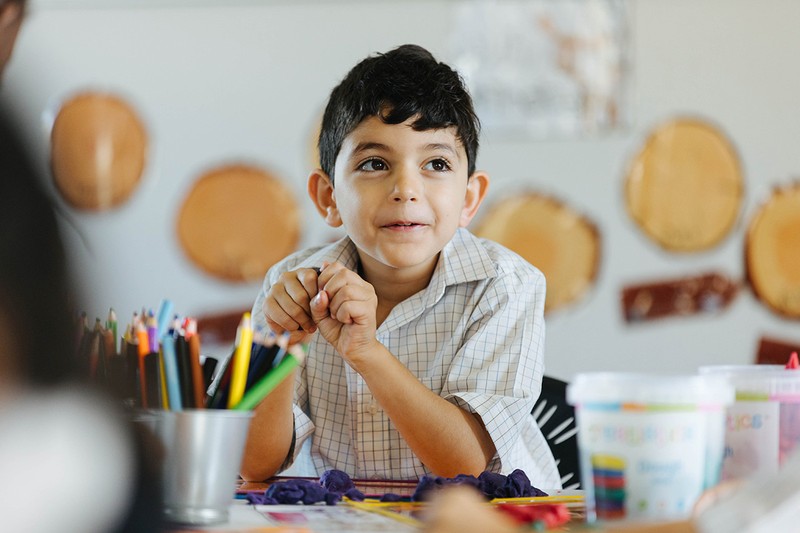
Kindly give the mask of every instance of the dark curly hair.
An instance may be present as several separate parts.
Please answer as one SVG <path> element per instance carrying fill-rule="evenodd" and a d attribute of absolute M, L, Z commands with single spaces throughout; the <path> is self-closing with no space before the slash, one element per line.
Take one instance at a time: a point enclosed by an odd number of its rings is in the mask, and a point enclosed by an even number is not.
<path fill-rule="evenodd" d="M 429 51 L 417 45 L 406 44 L 388 52 L 369 57 L 358 63 L 332 91 L 323 116 L 318 146 L 321 168 L 333 181 L 335 161 L 345 138 L 367 117 L 378 116 L 387 124 L 400 124 L 412 117 L 417 117 L 411 126 L 418 131 L 455 127 L 457 137 L 465 149 L 468 161 L 468 175 L 475 171 L 480 125 L 470 96 L 460 75 L 446 64 L 437 61 Z"/>

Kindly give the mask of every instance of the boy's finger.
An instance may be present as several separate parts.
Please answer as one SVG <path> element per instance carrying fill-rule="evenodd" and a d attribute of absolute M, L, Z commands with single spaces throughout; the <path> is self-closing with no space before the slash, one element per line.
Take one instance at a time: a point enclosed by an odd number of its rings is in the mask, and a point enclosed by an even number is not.
<path fill-rule="evenodd" d="M 285 330 L 282 325 L 276 322 L 267 316 L 266 319 L 266 323 L 272 332 L 278 335 L 282 334 Z"/>
<path fill-rule="evenodd" d="M 315 268 L 306 268 L 297 270 L 297 279 L 305 290 L 309 301 L 318 291 L 318 283 L 319 269 Z"/>
<path fill-rule="evenodd" d="M 318 279 L 318 285 L 319 289 L 327 288 L 326 286 L 330 281 L 333 278 L 343 271 L 350 272 L 342 263 L 338 262 L 329 263 L 327 262 L 323 262 Z"/>
<path fill-rule="evenodd" d="M 264 307 L 264 312 L 267 322 L 274 331 L 279 334 L 285 331 L 293 331 L 299 328 L 299 324 L 295 321 L 281 308 L 276 304 L 268 302 L 265 302 Z"/>
<path fill-rule="evenodd" d="M 310 335 L 302 330 L 296 330 L 290 334 L 288 345 L 298 344 L 305 342 L 309 339 Z"/>
<path fill-rule="evenodd" d="M 322 289 L 311 301 L 310 307 L 313 320 L 316 324 L 330 316 L 328 307 L 329 303 L 329 298 L 327 292 Z"/>
<path fill-rule="evenodd" d="M 351 309 L 365 309 L 365 313 L 369 313 L 370 302 L 374 296 L 373 292 L 367 290 L 367 288 L 361 285 L 352 285 L 346 284 L 334 292 L 329 294 L 330 300 L 329 308 L 332 316 L 345 323 L 350 323 L 354 321 L 349 318 L 345 321 L 344 318 L 352 316 Z M 350 309 L 346 310 L 344 314 L 339 310 L 344 306 L 349 306 Z M 354 320 L 360 323 L 362 320 Z M 374 305 L 373 309 L 372 313 L 374 314 Z"/>
<path fill-rule="evenodd" d="M 264 311 L 268 321 L 270 319 L 287 331 L 294 331 L 302 328 L 304 324 L 313 326 L 311 319 L 305 311 L 293 301 L 289 298 L 283 298 L 279 301 L 276 297 L 269 297 L 264 304 Z"/>

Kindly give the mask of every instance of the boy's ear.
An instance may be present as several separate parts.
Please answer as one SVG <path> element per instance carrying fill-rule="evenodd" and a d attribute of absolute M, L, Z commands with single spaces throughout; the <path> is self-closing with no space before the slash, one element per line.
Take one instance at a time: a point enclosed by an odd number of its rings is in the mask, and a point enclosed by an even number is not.
<path fill-rule="evenodd" d="M 316 169 L 309 175 L 307 188 L 309 196 L 316 207 L 318 212 L 329 226 L 334 227 L 339 227 L 343 224 L 336 205 L 334 189 L 331 179 L 325 172 L 320 169 Z"/>
<path fill-rule="evenodd" d="M 462 211 L 459 223 L 460 227 L 466 227 L 471 221 L 477 212 L 488 190 L 490 180 L 487 173 L 480 171 L 475 171 L 468 179 L 465 201 Z"/>

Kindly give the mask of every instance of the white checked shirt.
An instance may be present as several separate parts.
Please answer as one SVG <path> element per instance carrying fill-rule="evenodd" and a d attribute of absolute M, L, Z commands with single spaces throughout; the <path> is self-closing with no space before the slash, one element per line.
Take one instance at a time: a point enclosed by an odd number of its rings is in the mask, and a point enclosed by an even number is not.
<path fill-rule="evenodd" d="M 487 469 L 507 474 L 517 468 L 523 469 L 535 486 L 545 489 L 561 488 L 560 477 L 549 447 L 530 413 L 541 388 L 543 369 L 545 280 L 542 273 L 513 252 L 493 242 L 477 238 L 462 228 L 443 250 L 428 287 L 397 305 L 377 330 L 377 339 L 430 390 L 481 418 L 498 451 Z M 297 376 L 294 411 L 296 442 L 287 466 L 296 459 L 305 440 L 311 437 L 310 456 L 317 475 L 333 467 L 359 478 L 416 479 L 429 472 L 404 441 L 359 374 L 353 371 L 318 332 L 310 340 L 308 355 Z M 297 252 L 270 269 L 252 310 L 257 327 L 267 328 L 262 307 L 265 294 L 281 272 L 319 265 L 324 261 L 338 261 L 355 271 L 358 263 L 357 248 L 347 236 L 336 243 Z"/>

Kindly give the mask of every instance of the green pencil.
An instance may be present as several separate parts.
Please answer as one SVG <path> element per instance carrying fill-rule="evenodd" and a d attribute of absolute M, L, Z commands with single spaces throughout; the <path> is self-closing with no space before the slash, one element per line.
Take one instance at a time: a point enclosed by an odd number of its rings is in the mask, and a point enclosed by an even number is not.
<path fill-rule="evenodd" d="M 305 352 L 302 346 L 298 344 L 290 347 L 286 354 L 278 365 L 247 390 L 240 401 L 231 408 L 234 410 L 252 410 L 256 406 L 273 390 L 304 360 Z"/>

